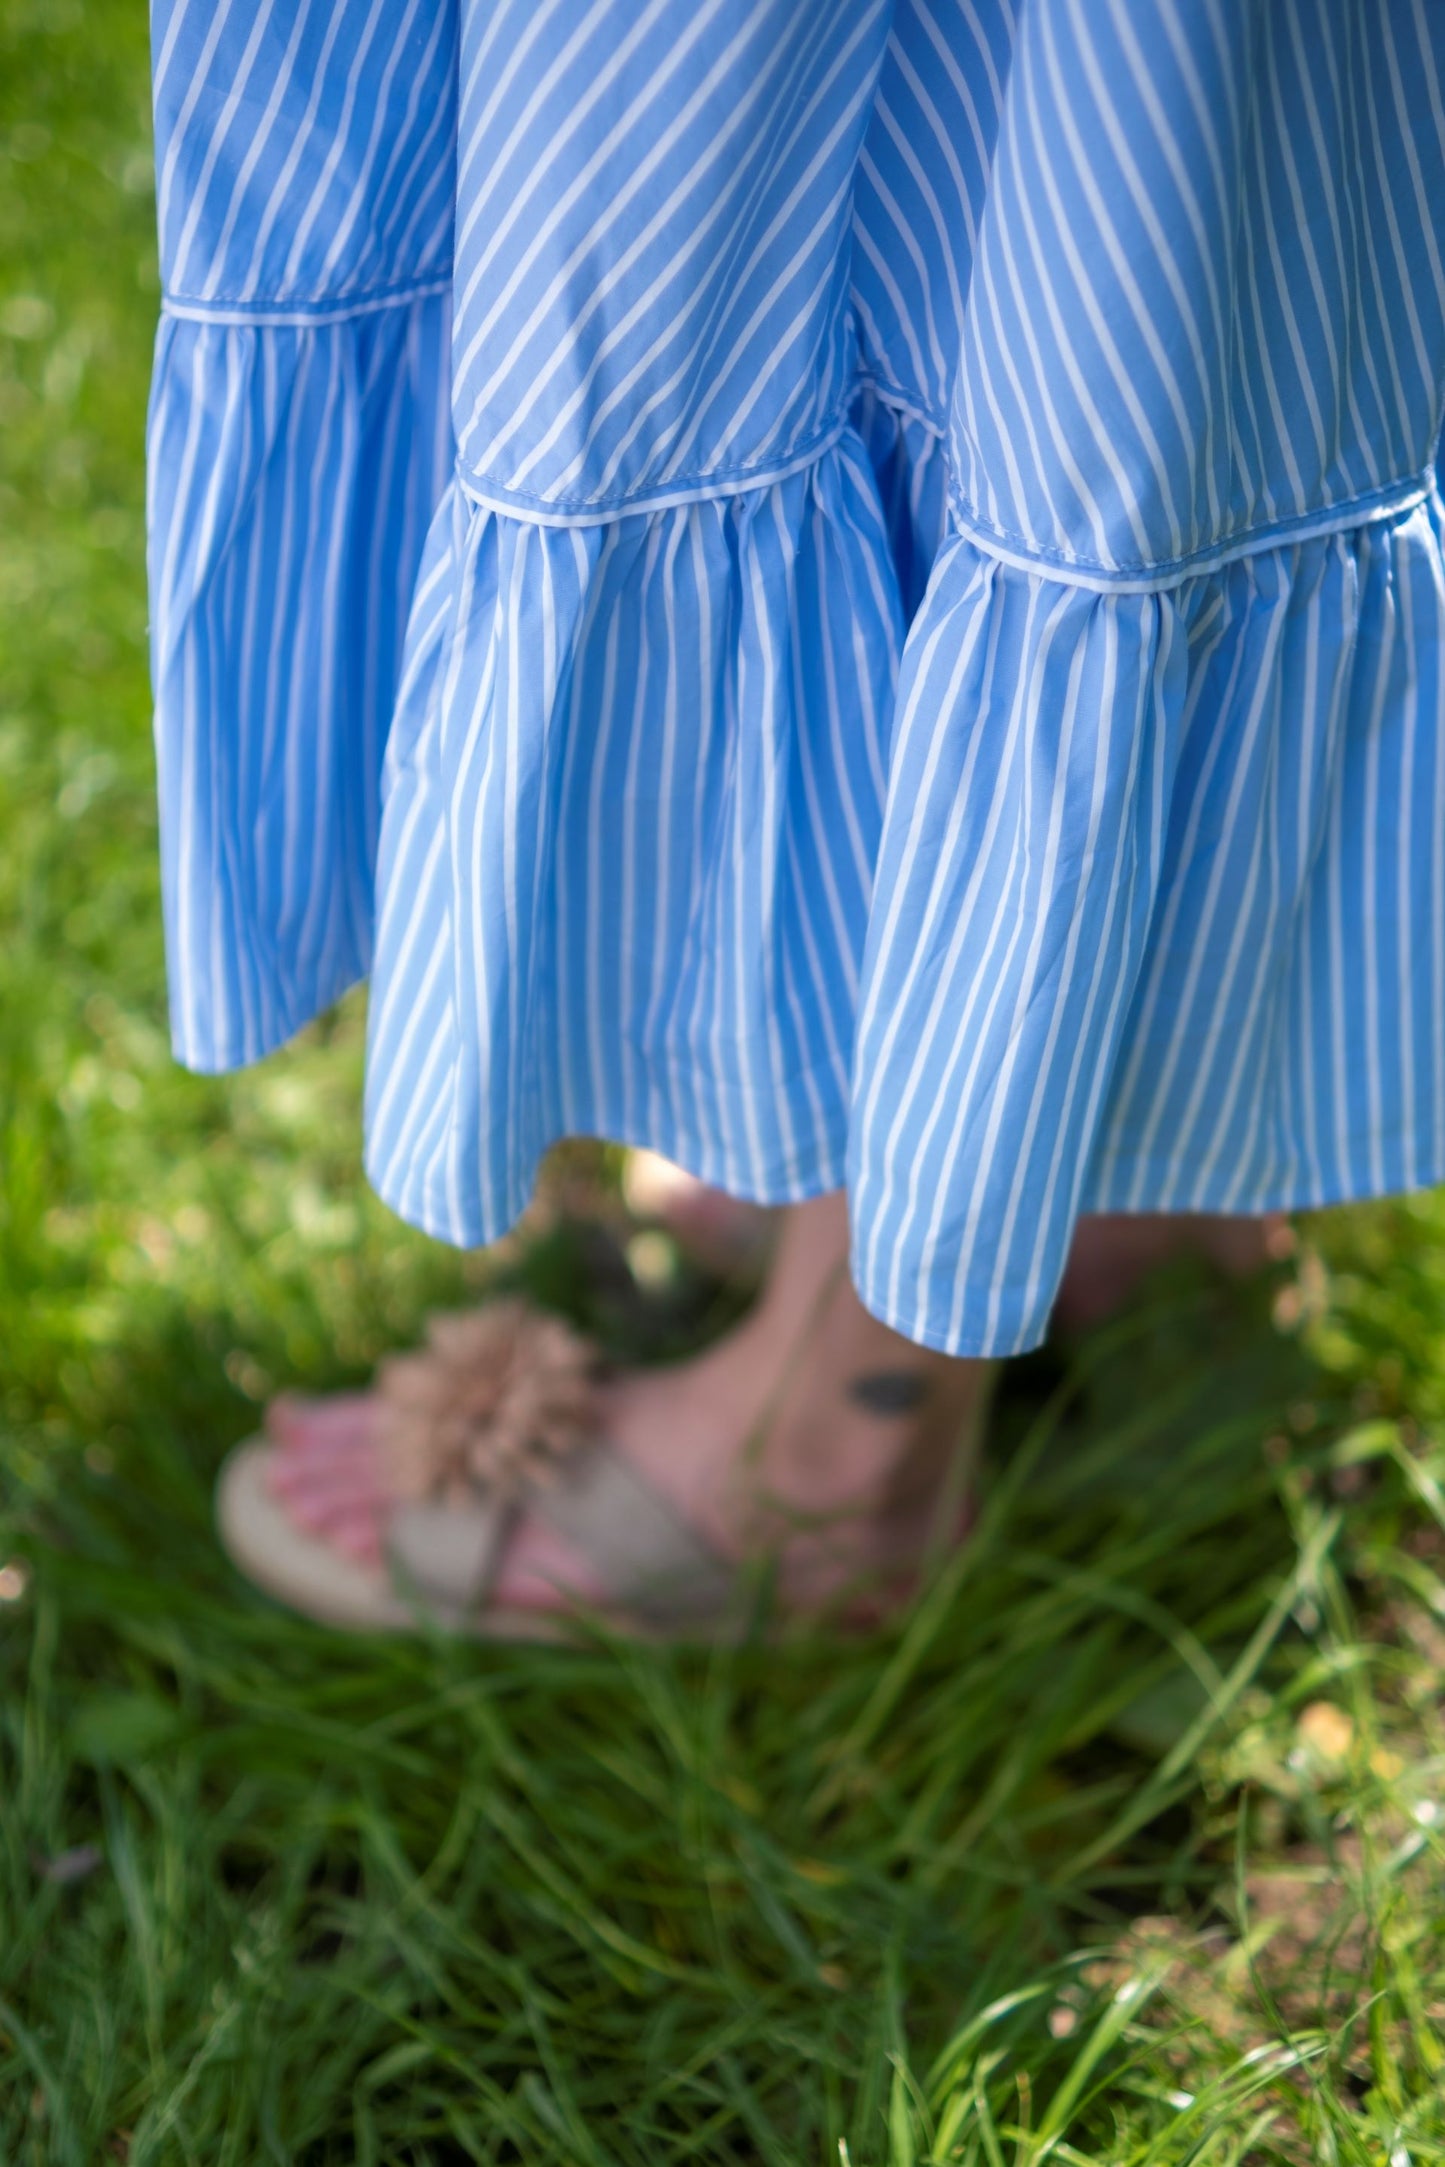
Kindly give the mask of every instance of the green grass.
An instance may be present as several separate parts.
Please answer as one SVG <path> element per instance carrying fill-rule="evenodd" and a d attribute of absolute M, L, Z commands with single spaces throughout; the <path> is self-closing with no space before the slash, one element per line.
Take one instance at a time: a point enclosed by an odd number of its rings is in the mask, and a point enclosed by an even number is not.
<path fill-rule="evenodd" d="M 501 1259 L 458 1259 L 396 1226 L 360 1183 L 356 1004 L 258 1072 L 215 1083 L 182 1076 L 166 1055 L 144 651 L 141 439 L 155 283 L 140 0 L 0 0 L 0 2161 L 637 2163 L 1103 2163 L 1445 2162 L 1445 1450 L 1445 1203 L 1436 1197 L 1320 1223 L 1273 1286 L 1229 1292 L 1183 1275 L 1089 1343 L 1016 1366 L 995 1425 L 980 1529 L 898 1630 L 849 1645 L 795 1632 L 708 1657 L 599 1645 L 567 1654 L 341 1640 L 286 1617 L 235 1580 L 210 1535 L 209 1478 L 273 1384 L 354 1377 L 438 1304 L 507 1274 L 642 1356 L 685 1345 L 722 1314 L 713 1290 L 684 1279 L 670 1304 L 641 1299 L 619 1257 L 609 1170 L 580 1155 L 561 1188 L 594 1207 L 592 1228 L 550 1212 Z"/>

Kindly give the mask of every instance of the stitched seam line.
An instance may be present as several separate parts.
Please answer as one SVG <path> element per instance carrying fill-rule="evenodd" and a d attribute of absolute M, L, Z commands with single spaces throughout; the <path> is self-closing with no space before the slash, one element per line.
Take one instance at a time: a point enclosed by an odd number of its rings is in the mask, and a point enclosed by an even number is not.
<path fill-rule="evenodd" d="M 251 323 L 267 327 L 338 321 L 394 307 L 449 291 L 453 278 L 449 268 L 427 278 L 356 293 L 315 299 L 263 298 L 232 296 L 198 296 L 166 292 L 162 300 L 162 313 L 184 320 L 214 320 Z"/>
<path fill-rule="evenodd" d="M 485 508 L 516 512 L 541 524 L 596 524 L 618 515 L 642 514 L 709 497 L 730 496 L 768 487 L 810 466 L 836 445 L 848 428 L 847 416 L 835 416 L 818 432 L 783 457 L 749 466 L 719 467 L 647 488 L 602 498 L 544 498 L 471 473 L 458 463 L 457 478 L 466 495 Z"/>
<path fill-rule="evenodd" d="M 985 519 L 956 494 L 950 496 L 950 512 L 956 528 L 983 551 L 1026 570 L 1040 571 L 1066 582 L 1098 589 L 1146 592 L 1174 586 L 1250 555 L 1413 511 L 1428 495 L 1435 479 L 1433 466 L 1414 476 L 1398 479 L 1347 501 L 1258 526 L 1184 556 L 1152 563 L 1111 566 L 1017 536 Z"/>

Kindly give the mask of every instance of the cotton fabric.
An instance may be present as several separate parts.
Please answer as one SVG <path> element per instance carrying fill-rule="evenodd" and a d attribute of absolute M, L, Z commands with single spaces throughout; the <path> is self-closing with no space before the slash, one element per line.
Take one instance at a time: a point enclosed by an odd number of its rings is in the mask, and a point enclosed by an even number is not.
<path fill-rule="evenodd" d="M 1445 16 L 1428 0 L 444 0 L 439 0 L 155 0 L 154 39 L 163 305 L 150 421 L 153 660 L 175 1050 L 203 1070 L 259 1058 L 370 969 L 367 1168 L 403 1216 L 459 1244 L 496 1239 L 524 1208 L 541 1153 L 566 1133 L 647 1143 L 735 1193 L 780 1203 L 848 1182 L 858 1290 L 899 1331 L 959 1354 L 1016 1352 L 1041 1337 L 1081 1209 L 1260 1211 L 1417 1187 L 1445 1173 L 1445 514 L 1435 473 L 1445 395 Z"/>

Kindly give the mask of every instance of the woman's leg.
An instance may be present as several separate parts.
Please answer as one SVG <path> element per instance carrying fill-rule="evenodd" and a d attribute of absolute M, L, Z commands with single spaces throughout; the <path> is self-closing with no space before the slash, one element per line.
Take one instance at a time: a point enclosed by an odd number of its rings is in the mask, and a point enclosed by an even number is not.
<path fill-rule="evenodd" d="M 758 1301 L 736 1330 L 689 1362 L 621 1375 L 605 1388 L 606 1427 L 613 1442 L 714 1546 L 734 1556 L 777 1554 L 784 1591 L 800 1602 L 824 1596 L 858 1576 L 906 1570 L 928 1545 L 962 1438 L 986 1391 L 988 1364 L 946 1359 L 904 1340 L 864 1311 L 848 1280 L 846 1202 L 838 1192 L 781 1213 L 776 1250 Z M 369 1395 L 275 1402 L 267 1419 L 279 1445 L 273 1480 L 296 1520 L 356 1556 L 375 1557 L 388 1501 Z M 559 1588 L 600 1597 L 566 1544 L 539 1519 L 523 1522 L 504 1562 L 494 1595 L 503 1604 L 555 1604 Z"/>
<path fill-rule="evenodd" d="M 1149 1274 L 1178 1257 L 1199 1256 L 1230 1277 L 1243 1278 L 1262 1269 L 1270 1258 L 1287 1254 L 1291 1238 L 1288 1221 L 1280 1213 L 1256 1217 L 1195 1213 L 1131 1215 L 1113 1214 L 1081 1217 L 1075 1230 L 1067 1268 L 1054 1313 L 1055 1321 L 1079 1331 L 1103 1321 L 1122 1305 Z"/>
<path fill-rule="evenodd" d="M 1198 1213 L 1089 1215 L 1078 1220 L 1054 1314 L 1055 1322 L 1077 1331 L 1106 1320 L 1159 1267 L 1185 1254 L 1202 1257 L 1228 1276 L 1245 1277 L 1289 1252 L 1290 1228 L 1284 1215 L 1245 1216 Z M 714 1190 L 651 1151 L 631 1152 L 624 1177 L 624 1196 L 636 1216 L 666 1226 L 680 1245 L 705 1268 L 748 1283 L 762 1274 L 769 1256 L 777 1213 Z"/>

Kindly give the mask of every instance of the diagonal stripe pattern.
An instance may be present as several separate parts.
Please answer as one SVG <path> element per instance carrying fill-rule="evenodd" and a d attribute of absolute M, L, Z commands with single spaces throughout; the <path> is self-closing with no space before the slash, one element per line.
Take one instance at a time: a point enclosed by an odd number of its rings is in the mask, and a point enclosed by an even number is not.
<path fill-rule="evenodd" d="M 496 1239 L 526 1204 L 540 1154 L 567 1133 L 645 1142 L 737 1193 L 781 1202 L 848 1181 L 863 1299 L 907 1335 L 956 1352 L 1014 1352 L 1040 1338 L 1080 1210 L 1259 1209 L 1407 1189 L 1445 1176 L 1445 521 L 1436 468 L 1445 398 L 1445 15 L 1417 0 L 329 0 L 155 0 L 158 197 L 165 290 L 150 421 L 153 642 L 169 964 L 177 1054 L 202 1069 L 258 1058 L 370 968 L 367 1167 L 403 1215 L 456 1243 Z"/>

